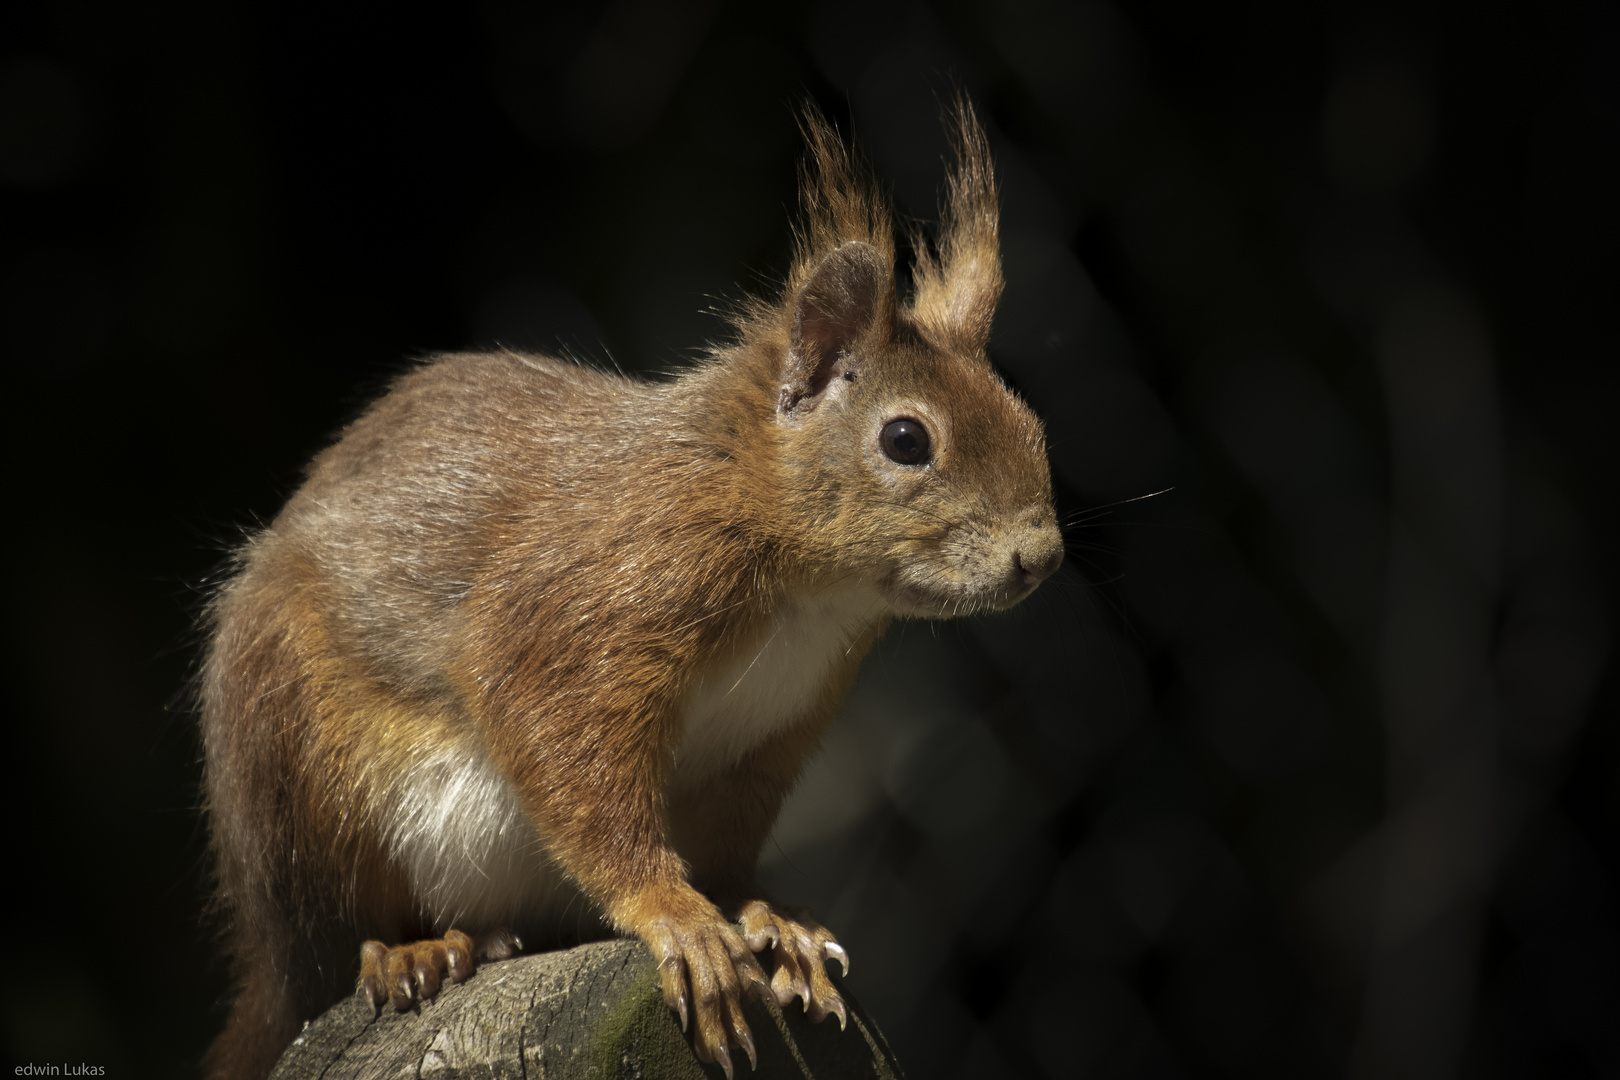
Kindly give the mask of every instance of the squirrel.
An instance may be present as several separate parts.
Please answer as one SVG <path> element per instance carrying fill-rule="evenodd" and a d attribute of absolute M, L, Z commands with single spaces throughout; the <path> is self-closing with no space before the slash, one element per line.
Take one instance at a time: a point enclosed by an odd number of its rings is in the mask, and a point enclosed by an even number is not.
<path fill-rule="evenodd" d="M 835 130 L 812 109 L 804 114 L 803 219 L 781 297 L 742 303 L 730 342 L 660 382 L 518 351 L 437 356 L 406 373 L 318 455 L 279 516 L 242 545 L 207 611 L 209 641 L 197 675 L 207 817 L 235 989 L 229 1016 L 205 1063 L 212 1078 L 263 1078 L 302 1025 L 350 992 L 402 1010 L 530 942 L 563 942 L 565 916 L 590 911 L 601 931 L 639 936 L 657 961 L 663 995 L 702 1058 L 732 1073 L 731 1051 L 756 1056 L 741 1002 L 749 994 L 801 1001 L 813 1020 L 847 1013 L 825 964 L 849 958 L 828 929 L 759 889 L 755 863 L 781 806 L 871 647 L 895 617 L 942 618 L 1010 608 L 1054 572 L 1063 557 L 1041 422 L 992 369 L 985 350 L 1001 288 L 997 193 L 986 138 L 969 105 L 958 103 L 951 123 L 955 152 L 936 240 L 917 235 L 909 295 L 897 287 L 894 222 L 885 198 Z M 769 980 L 754 954 L 769 948 L 774 962 Z"/>

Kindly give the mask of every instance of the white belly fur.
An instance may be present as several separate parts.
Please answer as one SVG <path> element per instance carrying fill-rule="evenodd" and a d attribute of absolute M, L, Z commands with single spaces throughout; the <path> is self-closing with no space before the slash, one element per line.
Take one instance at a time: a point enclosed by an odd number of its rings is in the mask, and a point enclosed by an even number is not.
<path fill-rule="evenodd" d="M 454 926 L 474 932 L 562 915 L 580 902 L 578 893 L 551 864 L 511 784 L 475 739 L 428 754 L 374 793 L 381 815 L 385 847 L 406 871 L 418 904 L 440 932 Z M 684 712 L 684 732 L 676 758 L 676 785 L 694 784 L 742 756 L 776 730 L 802 718 L 819 693 L 831 667 L 885 609 L 882 597 L 868 588 L 848 587 L 791 601 L 779 610 L 770 638 L 724 663 L 693 687 Z"/>
<path fill-rule="evenodd" d="M 478 744 L 438 750 L 403 772 L 381 795 L 384 842 L 390 854 L 405 869 L 418 904 L 439 932 L 456 926 L 473 933 L 516 924 L 572 896 L 573 891 L 551 867 L 513 787 Z"/>
<path fill-rule="evenodd" d="M 703 676 L 691 692 L 684 710 L 685 729 L 676 758 L 675 782 L 679 787 L 696 783 L 744 755 L 775 731 L 803 717 L 821 691 L 829 670 L 886 609 L 885 602 L 872 588 L 853 585 L 791 600 L 778 610 L 770 637 Z"/>

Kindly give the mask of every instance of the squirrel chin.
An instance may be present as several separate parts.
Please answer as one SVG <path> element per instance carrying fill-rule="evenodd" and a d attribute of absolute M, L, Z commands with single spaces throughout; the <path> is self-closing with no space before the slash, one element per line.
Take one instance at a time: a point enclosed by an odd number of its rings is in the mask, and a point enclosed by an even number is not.
<path fill-rule="evenodd" d="M 1035 584 L 1008 589 L 965 592 L 956 595 L 942 594 L 896 583 L 891 577 L 877 584 L 879 592 L 898 616 L 905 618 L 944 619 L 1008 610 L 1029 596 L 1035 590 Z"/>

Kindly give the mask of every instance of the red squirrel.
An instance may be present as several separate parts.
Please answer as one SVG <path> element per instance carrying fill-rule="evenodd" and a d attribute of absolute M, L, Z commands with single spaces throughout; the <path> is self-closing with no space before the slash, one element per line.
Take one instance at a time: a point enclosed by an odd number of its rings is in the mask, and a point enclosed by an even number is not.
<path fill-rule="evenodd" d="M 210 607 L 210 641 L 199 676 L 207 810 L 236 989 L 226 1026 L 208 1054 L 212 1078 L 263 1078 L 301 1026 L 357 986 L 375 1005 L 405 1009 L 519 946 L 557 941 L 582 910 L 650 947 L 667 1003 L 692 1030 L 695 1053 L 732 1074 L 731 1050 L 755 1053 L 741 1003 L 748 993 L 800 1000 L 815 1020 L 846 1011 L 824 965 L 848 958 L 829 930 L 760 890 L 755 863 L 781 806 L 871 646 L 895 617 L 943 618 L 1008 608 L 1027 596 L 1063 558 L 1041 423 L 990 367 L 985 348 L 1001 289 L 997 193 L 984 134 L 965 104 L 953 119 L 956 149 L 937 240 L 918 237 L 909 297 L 897 288 L 894 226 L 884 198 L 833 129 L 813 112 L 805 118 L 804 216 L 781 297 L 748 302 L 736 316 L 734 339 L 667 381 L 646 381 L 518 351 L 440 356 L 405 374 L 310 464 L 305 482 L 270 525 L 246 541 Z M 775 964 L 769 980 L 753 954 L 768 948 Z"/>

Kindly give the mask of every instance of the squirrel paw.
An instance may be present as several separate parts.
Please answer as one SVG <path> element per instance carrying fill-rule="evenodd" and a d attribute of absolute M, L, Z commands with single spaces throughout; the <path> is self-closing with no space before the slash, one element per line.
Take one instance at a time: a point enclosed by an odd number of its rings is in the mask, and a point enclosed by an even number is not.
<path fill-rule="evenodd" d="M 361 968 L 358 986 L 377 1011 L 388 1000 L 397 1011 L 406 1011 L 416 1001 L 425 1001 L 436 997 L 445 976 L 453 983 L 460 983 L 472 975 L 479 961 L 496 961 L 510 958 L 522 949 L 522 944 L 516 935 L 501 928 L 475 939 L 459 930 L 450 929 L 443 938 L 390 947 L 379 941 L 366 941 L 361 948 Z"/>
<path fill-rule="evenodd" d="M 665 1002 L 678 1014 L 684 1032 L 690 1019 L 696 1023 L 692 1043 L 700 1061 L 718 1063 L 728 1078 L 733 1076 L 730 1047 L 742 1048 L 752 1067 L 757 1067 L 757 1056 L 751 1033 L 742 1013 L 742 998 L 749 993 L 762 999 L 769 989 L 762 970 L 739 934 L 715 912 L 712 921 L 659 918 L 641 932 L 658 964 Z"/>
<path fill-rule="evenodd" d="M 757 899 L 742 905 L 737 914 L 746 944 L 756 952 L 771 946 L 775 966 L 770 986 L 779 1006 L 785 1008 L 797 997 L 803 999 L 805 1010 L 813 1021 L 819 1022 L 830 1014 L 838 1016 L 841 1030 L 848 1026 L 846 1007 L 826 973 L 825 963 L 835 960 L 840 963 L 844 975 L 849 974 L 848 954 L 830 933 L 801 908 L 777 907 Z"/>

